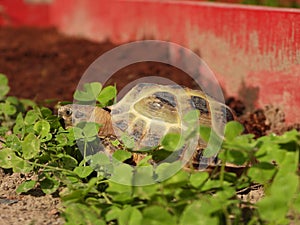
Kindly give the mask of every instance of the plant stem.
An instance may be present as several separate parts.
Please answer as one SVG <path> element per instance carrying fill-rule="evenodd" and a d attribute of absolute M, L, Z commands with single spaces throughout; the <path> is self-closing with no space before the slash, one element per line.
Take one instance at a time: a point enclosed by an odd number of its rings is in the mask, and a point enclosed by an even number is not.
<path fill-rule="evenodd" d="M 27 161 L 27 163 L 32 164 L 30 165 L 38 166 L 44 168 L 50 169 L 58 171 L 60 171 L 71 174 L 71 175 L 75 175 L 77 174 L 72 171 L 65 169 L 57 167 L 47 165 L 34 162 Z"/>
<path fill-rule="evenodd" d="M 224 157 L 225 157 L 224 160 L 222 160 L 220 175 L 220 183 L 221 187 L 223 187 L 224 177 L 225 171 L 225 167 L 227 159 L 228 150 L 226 149 L 225 148 Z"/>
<path fill-rule="evenodd" d="M 112 203 L 105 192 L 101 193 L 101 194 L 108 204 L 112 204 Z"/>
<path fill-rule="evenodd" d="M 87 141 L 84 141 L 84 149 L 83 156 L 84 162 L 84 166 L 86 166 L 86 159 L 85 161 L 86 157 L 87 143 Z"/>

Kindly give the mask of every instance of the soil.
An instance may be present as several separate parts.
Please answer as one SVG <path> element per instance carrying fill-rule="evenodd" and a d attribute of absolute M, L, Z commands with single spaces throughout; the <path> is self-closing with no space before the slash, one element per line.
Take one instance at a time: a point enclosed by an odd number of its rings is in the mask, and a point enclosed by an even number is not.
<path fill-rule="evenodd" d="M 55 225 L 59 225 L 64 223 L 63 219 L 59 217 L 58 207 L 60 202 L 59 198 L 48 195 L 43 194 L 43 192 L 37 189 L 33 191 L 26 195 L 18 195 L 15 191 L 18 186 L 27 179 L 30 179 L 31 175 L 25 175 L 18 173 L 12 173 L 14 174 L 6 173 L 0 168 L 0 222 L 1 225 L 11 224 L 16 225 L 20 224 L 27 225 L 32 224 Z"/>
<path fill-rule="evenodd" d="M 72 96 L 83 73 L 94 60 L 102 54 L 116 46 L 108 41 L 101 43 L 74 37 L 68 37 L 59 33 L 53 28 L 46 29 L 27 27 L 12 28 L 8 27 L 0 27 L 0 73 L 7 75 L 11 89 L 9 94 L 21 98 L 28 98 L 48 105 L 53 108 L 58 101 L 73 101 Z M 44 195 L 38 191 L 25 195 L 16 195 L 15 190 L 17 185 L 29 177 L 16 173 L 12 174 L 0 170 L 0 225 L 5 224 L 64 224 L 58 213 L 59 207 L 59 197 Z M 235 112 L 241 122 L 245 125 L 247 132 L 252 133 L 257 137 L 264 135 L 272 131 L 281 132 L 287 129 L 284 124 L 284 114 L 271 106 L 251 112 L 245 112 L 245 107 L 242 102 L 237 99 L 228 97 L 226 102 Z M 193 88 L 195 84 L 184 72 L 176 68 L 162 63 L 145 62 L 131 65 L 119 70 L 108 83 L 116 83 L 118 88 L 122 88 L 129 82 L 141 77 L 153 75 L 165 77 L 175 81 L 180 84 Z M 241 197 L 249 196 L 255 200 L 259 199 L 264 192 L 258 188 L 241 194 Z"/>

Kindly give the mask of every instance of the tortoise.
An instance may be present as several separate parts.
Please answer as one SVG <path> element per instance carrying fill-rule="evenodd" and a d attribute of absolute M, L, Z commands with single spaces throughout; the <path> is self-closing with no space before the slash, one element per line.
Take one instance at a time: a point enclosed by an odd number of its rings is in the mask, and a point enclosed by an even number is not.
<path fill-rule="evenodd" d="M 133 151 L 159 146 L 162 139 L 167 133 L 183 133 L 187 132 L 191 124 L 183 118 L 192 110 L 200 112 L 198 121 L 192 121 L 192 126 L 205 125 L 221 131 L 227 122 L 235 119 L 235 116 L 229 107 L 213 98 L 208 96 L 200 90 L 195 90 L 177 85 L 161 85 L 150 83 L 140 83 L 131 89 L 118 103 L 106 108 L 101 108 L 96 106 L 72 104 L 61 106 L 58 111 L 59 116 L 63 119 L 66 128 L 73 126 L 83 121 L 91 121 L 101 124 L 99 131 L 99 136 L 103 138 L 108 137 L 114 137 L 119 139 L 125 134 L 132 138 L 134 143 Z M 195 168 L 199 167 L 203 151 L 206 147 L 206 143 L 202 139 L 197 137 L 196 150 L 190 157 L 189 165 Z M 136 160 L 142 159 L 138 156 Z"/>

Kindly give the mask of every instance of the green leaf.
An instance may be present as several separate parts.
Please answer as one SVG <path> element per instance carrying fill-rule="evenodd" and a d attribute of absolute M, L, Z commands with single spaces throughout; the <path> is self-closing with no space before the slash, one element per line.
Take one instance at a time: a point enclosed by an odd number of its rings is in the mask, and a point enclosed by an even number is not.
<path fill-rule="evenodd" d="M 85 142 L 90 142 L 95 141 L 98 137 L 98 135 L 99 129 L 101 125 L 97 123 L 93 122 L 81 122 L 77 124 L 76 127 L 73 127 L 74 135 L 77 141 L 79 139 L 84 139 Z"/>
<path fill-rule="evenodd" d="M 206 191 L 215 189 L 219 189 L 221 186 L 221 184 L 219 180 L 216 180 L 208 179 L 201 188 L 201 191 Z M 226 184 L 224 181 L 223 185 Z"/>
<path fill-rule="evenodd" d="M 138 160 L 137 166 L 141 167 L 142 166 L 149 166 L 150 164 L 151 158 L 152 160 L 152 155 L 147 155 L 149 156 L 144 155 L 144 156 L 139 162 Z"/>
<path fill-rule="evenodd" d="M 111 163 L 110 159 L 109 158 L 106 154 L 101 152 L 96 152 L 98 153 L 89 156 L 88 155 L 86 159 L 89 160 L 90 165 L 92 168 L 96 168 L 100 166 L 106 165 L 110 165 Z"/>
<path fill-rule="evenodd" d="M 15 121 L 15 126 L 13 128 L 13 133 L 16 134 L 20 134 L 21 136 L 21 138 L 23 138 L 25 134 L 25 127 L 24 120 L 22 114 L 23 113 L 19 113 L 17 116 L 17 117 Z"/>
<path fill-rule="evenodd" d="M 139 166 L 135 168 L 132 184 L 132 185 L 136 186 L 140 186 L 152 184 L 154 183 L 153 173 L 154 175 L 154 169 L 152 165 L 148 165 L 150 166 Z"/>
<path fill-rule="evenodd" d="M 3 99 L 9 91 L 10 89 L 8 85 L 8 81 L 7 77 L 3 74 L 0 73 L 0 99 Z"/>
<path fill-rule="evenodd" d="M 63 189 L 60 193 L 60 198 L 61 198 L 63 202 L 76 202 L 79 200 L 83 200 L 86 195 L 86 193 L 84 189 L 82 188 L 78 188 L 78 185 L 77 188 L 71 189 L 71 190 L 67 188 Z M 67 176 L 68 182 L 71 181 L 74 185 L 75 183 L 74 187 L 76 187 L 76 183 L 80 184 L 80 180 L 76 179 L 73 177 Z"/>
<path fill-rule="evenodd" d="M 277 196 L 269 196 L 265 197 L 260 201 L 257 203 L 258 209 L 260 216 L 263 220 L 267 221 L 272 224 L 288 224 L 288 220 L 286 218 L 287 212 L 288 214 L 289 207 L 284 199 L 284 194 L 277 193 Z"/>
<path fill-rule="evenodd" d="M 80 167 L 76 167 L 74 170 L 75 173 L 81 178 L 85 178 L 90 175 L 93 171 L 93 169 L 89 166 L 78 166 Z"/>
<path fill-rule="evenodd" d="M 26 159 L 30 159 L 35 157 L 39 154 L 40 150 L 40 141 L 33 133 L 29 133 L 24 139 L 24 141 L 22 143 L 22 147 L 23 157 Z"/>
<path fill-rule="evenodd" d="M 22 147 L 21 142 L 17 135 L 13 134 L 9 134 L 11 135 L 7 136 L 6 141 L 6 146 L 13 149 L 14 150 L 18 152 L 21 151 Z"/>
<path fill-rule="evenodd" d="M 284 151 L 281 151 L 279 145 L 271 141 L 264 141 L 260 146 L 258 150 L 255 154 L 256 158 L 260 161 L 263 162 L 270 162 L 275 161 L 280 163 L 284 157 L 285 153 Z"/>
<path fill-rule="evenodd" d="M 68 145 L 68 139 L 66 134 L 62 133 L 58 134 L 55 136 L 56 143 L 57 142 L 58 142 L 58 146 L 64 146 Z"/>
<path fill-rule="evenodd" d="M 155 205 L 147 207 L 143 211 L 143 218 L 141 224 L 154 225 L 165 225 L 176 224 L 176 218 L 169 213 L 166 209 L 160 206 L 153 206 Z"/>
<path fill-rule="evenodd" d="M 199 122 L 200 113 L 199 110 L 192 110 L 190 111 L 186 114 L 184 115 L 183 120 L 189 124 L 192 125 L 197 125 Z"/>
<path fill-rule="evenodd" d="M 264 184 L 270 181 L 273 177 L 275 175 L 276 169 L 274 165 L 270 163 L 264 162 L 260 162 L 262 163 L 255 164 L 250 168 L 248 172 L 248 176 L 254 181 L 258 183 Z"/>
<path fill-rule="evenodd" d="M 226 162 L 231 163 L 237 165 L 243 165 L 249 158 L 247 153 L 243 151 L 235 150 L 228 149 L 227 152 L 227 157 L 225 158 L 225 154 L 224 156 L 225 151 L 221 152 L 218 156 L 218 158 L 225 161 L 225 159 L 226 159 Z"/>
<path fill-rule="evenodd" d="M 46 178 L 39 182 L 42 190 L 45 194 L 51 194 L 55 192 L 59 187 L 60 186 L 60 182 L 55 179 L 50 177 L 51 176 L 47 176 Z"/>
<path fill-rule="evenodd" d="M 200 126 L 199 128 L 200 136 L 202 140 L 207 143 L 207 146 L 203 152 L 203 156 L 206 158 L 209 158 L 214 156 L 217 154 L 221 147 L 223 140 L 214 130 L 209 127 L 205 126 Z"/>
<path fill-rule="evenodd" d="M 103 88 L 99 95 L 98 94 L 97 101 L 100 102 L 101 106 L 103 107 L 107 106 L 109 102 L 115 98 L 117 94 L 117 90 L 115 86 L 108 86 L 104 88 Z"/>
<path fill-rule="evenodd" d="M 183 212 L 181 217 L 180 220 L 180 225 L 208 225 L 206 224 L 213 225 L 218 225 L 219 223 L 218 218 L 211 215 L 214 211 L 215 210 L 207 199 L 204 198 L 198 201 L 195 201 L 191 204 L 187 206 Z"/>
<path fill-rule="evenodd" d="M 183 166 L 180 161 L 175 161 L 177 162 L 169 163 L 162 163 L 157 166 L 155 170 L 156 176 L 156 180 L 159 182 L 166 181 L 164 180 L 168 179 L 176 174 Z"/>
<path fill-rule="evenodd" d="M 127 134 L 125 133 L 123 133 L 121 137 L 121 140 L 123 144 L 124 144 L 126 148 L 131 149 L 132 149 L 136 146 L 135 145 L 134 139 Z"/>
<path fill-rule="evenodd" d="M 223 203 L 223 206 L 228 205 L 228 206 L 232 203 L 229 200 L 236 195 L 236 191 L 234 187 L 231 187 L 227 186 L 217 192 L 214 197 L 215 201 L 212 201 L 211 204 L 216 204 L 216 208 L 220 207 L 221 208 L 219 203 Z"/>
<path fill-rule="evenodd" d="M 85 137 L 93 137 L 98 136 L 99 129 L 101 125 L 97 123 L 93 122 L 84 122 L 85 124 L 83 128 L 83 133 Z"/>
<path fill-rule="evenodd" d="M 19 185 L 17 189 L 16 190 L 16 191 L 18 194 L 23 193 L 25 193 L 34 188 L 37 182 L 33 180 L 29 180 L 24 182 L 20 185 Z"/>
<path fill-rule="evenodd" d="M 180 134 L 174 133 L 169 133 L 165 135 L 162 140 L 161 143 L 164 149 L 168 151 L 173 151 L 181 149 L 185 143 L 184 139 L 182 138 Z"/>
<path fill-rule="evenodd" d="M 132 185 L 133 175 L 133 169 L 130 165 L 122 163 L 123 164 L 116 165 L 114 166 L 114 170 L 112 175 L 110 179 L 112 181 L 122 184 L 128 185 Z"/>
<path fill-rule="evenodd" d="M 29 172 L 31 171 L 33 166 L 29 164 L 21 158 L 16 155 L 13 149 L 9 148 L 5 148 L 1 150 L 0 151 L 0 167 L 3 168 L 8 169 L 12 168 L 14 173 L 15 172 L 24 173 Z"/>
<path fill-rule="evenodd" d="M 127 207 L 119 213 L 118 220 L 119 224 L 122 225 L 137 225 L 141 224 L 142 219 L 142 215 L 140 211 L 133 207 L 129 206 Z"/>
<path fill-rule="evenodd" d="M 209 176 L 208 172 L 196 172 L 198 173 L 193 173 L 190 178 L 190 182 L 193 187 L 197 188 L 204 184 L 204 183 L 209 177 Z"/>
<path fill-rule="evenodd" d="M 10 102 L 6 101 L 2 106 L 2 109 L 5 114 L 10 116 L 15 114 L 17 111 L 16 106 L 12 105 Z"/>
<path fill-rule="evenodd" d="M 0 137 L 6 136 L 5 135 L 9 129 L 7 128 L 9 127 L 0 127 Z"/>
<path fill-rule="evenodd" d="M 13 105 L 18 106 L 20 103 L 19 99 L 13 96 L 7 96 L 7 97 L 5 101 Z"/>
<path fill-rule="evenodd" d="M 38 113 L 34 110 L 31 110 L 27 112 L 24 120 L 25 124 L 30 125 L 34 124 L 39 117 Z"/>
<path fill-rule="evenodd" d="M 117 150 L 117 151 L 113 153 L 113 157 L 117 160 L 121 162 L 122 162 L 130 158 L 131 158 L 132 154 L 129 152 L 122 150 Z"/>
<path fill-rule="evenodd" d="M 61 154 L 61 153 L 56 156 L 59 158 L 60 158 L 63 164 L 63 168 L 68 169 L 74 169 L 77 165 L 78 163 L 76 159 L 71 156 L 66 154 Z"/>
<path fill-rule="evenodd" d="M 199 125 L 199 129 L 200 137 L 207 143 L 208 143 L 210 138 L 211 132 L 211 128 L 206 126 L 201 125 L 200 127 Z"/>
<path fill-rule="evenodd" d="M 106 189 L 108 194 L 109 192 L 114 202 L 118 202 L 124 205 L 125 204 L 130 203 L 133 201 L 132 194 L 132 186 L 119 184 L 120 183 L 110 182 L 109 185 L 110 186 Z"/>
<path fill-rule="evenodd" d="M 59 142 L 58 143 L 58 146 L 73 146 L 74 142 L 75 142 L 75 138 L 74 131 L 73 129 L 69 129 L 67 130 L 59 131 L 59 132 L 55 137 L 55 141 Z M 78 129 L 80 130 L 79 127 Z"/>
<path fill-rule="evenodd" d="M 293 142 L 298 142 L 299 145 L 300 137 L 299 131 L 298 131 L 295 129 L 293 129 L 293 130 L 285 132 L 283 135 L 279 136 L 277 136 L 277 142 L 281 144 Z"/>
<path fill-rule="evenodd" d="M 107 188 L 107 192 L 113 195 L 114 197 L 117 194 L 125 194 L 131 198 L 132 192 L 132 186 L 126 185 L 125 185 L 118 183 L 110 181 L 109 183 L 109 187 Z"/>
<path fill-rule="evenodd" d="M 76 140 L 80 139 L 84 139 L 85 135 L 84 137 L 83 130 L 81 128 L 77 127 L 72 127 L 73 133 L 74 131 L 74 136 Z M 79 122 L 78 126 L 80 124 Z"/>
<path fill-rule="evenodd" d="M 105 215 L 105 218 L 107 222 L 114 220 L 116 220 L 118 218 L 121 211 L 121 209 L 115 205 L 113 205 L 110 209 Z"/>
<path fill-rule="evenodd" d="M 135 186 L 133 195 L 134 194 L 133 198 L 135 197 L 140 199 L 143 200 L 149 200 L 153 198 L 155 197 L 153 196 L 157 196 L 158 188 L 159 190 L 160 186 L 156 184 L 151 184 L 153 185 L 141 186 Z"/>
<path fill-rule="evenodd" d="M 42 113 L 43 118 L 47 118 L 52 116 L 52 112 L 49 108 L 43 107 L 40 109 L 41 115 Z"/>
<path fill-rule="evenodd" d="M 21 104 L 23 105 L 25 110 L 27 110 L 29 108 L 33 108 L 37 105 L 36 104 L 34 101 L 27 99 L 20 99 Z"/>
<path fill-rule="evenodd" d="M 50 126 L 49 122 L 48 122 L 45 120 L 41 120 L 36 123 L 35 122 L 34 129 L 40 137 L 44 138 L 45 137 L 49 134 L 50 130 Z"/>
<path fill-rule="evenodd" d="M 66 221 L 65 225 L 72 225 L 76 224 L 81 225 L 106 225 L 106 223 L 100 218 L 100 214 L 97 209 L 93 208 L 81 203 L 72 203 L 66 205 L 65 210 L 63 213 L 64 218 L 65 216 Z"/>
<path fill-rule="evenodd" d="M 102 84 L 98 82 L 92 82 L 90 83 L 85 83 L 83 87 L 84 90 L 82 91 L 77 89 L 74 94 L 74 99 L 81 102 L 86 102 L 95 101 L 97 98 L 102 88 Z"/>
<path fill-rule="evenodd" d="M 53 134 L 50 133 L 46 134 L 46 137 L 45 135 L 41 141 L 44 142 L 50 141 L 52 139 L 52 135 Z"/>
<path fill-rule="evenodd" d="M 299 215 L 300 211 L 300 196 L 298 193 L 297 196 L 296 194 L 293 202 L 293 206 L 294 210 L 296 210 Z"/>
<path fill-rule="evenodd" d="M 7 169 L 12 168 L 12 159 L 16 157 L 17 157 L 12 149 L 8 148 L 5 148 L 0 150 L 0 167 L 3 168 Z"/>
<path fill-rule="evenodd" d="M 275 178 L 270 188 L 270 194 L 275 195 L 275 196 L 279 193 L 284 193 L 284 195 L 280 195 L 281 199 L 287 202 L 285 203 L 288 205 L 290 201 L 292 201 L 294 194 L 298 194 L 297 191 L 299 183 L 299 178 L 296 174 L 292 173 L 280 173 L 280 171 L 279 171 Z"/>
<path fill-rule="evenodd" d="M 13 157 L 11 161 L 12 163 L 12 168 L 14 173 L 27 173 L 32 172 L 33 168 L 33 165 L 18 157 Z"/>
<path fill-rule="evenodd" d="M 243 125 L 236 121 L 231 121 L 227 123 L 225 127 L 225 133 L 224 135 L 226 140 L 229 141 L 233 140 L 233 139 L 241 134 L 242 134 L 242 133 L 244 129 Z"/>

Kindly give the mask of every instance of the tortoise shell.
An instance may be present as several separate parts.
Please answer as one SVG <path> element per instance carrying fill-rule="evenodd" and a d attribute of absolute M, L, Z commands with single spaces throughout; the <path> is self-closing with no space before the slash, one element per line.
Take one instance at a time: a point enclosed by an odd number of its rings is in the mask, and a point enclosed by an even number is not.
<path fill-rule="evenodd" d="M 212 127 L 221 134 L 226 122 L 234 119 L 232 112 L 227 106 L 207 96 L 201 90 L 193 90 L 188 88 L 184 88 L 178 85 L 161 85 L 155 84 L 143 83 L 137 85 L 133 88 L 116 104 L 111 107 L 111 111 L 112 125 L 117 136 L 120 136 L 125 133 L 134 139 L 135 149 L 151 147 L 159 145 L 162 137 L 168 133 L 184 133 L 188 128 L 190 122 L 184 120 L 185 115 L 192 110 L 199 110 L 200 114 L 198 124 Z"/>

